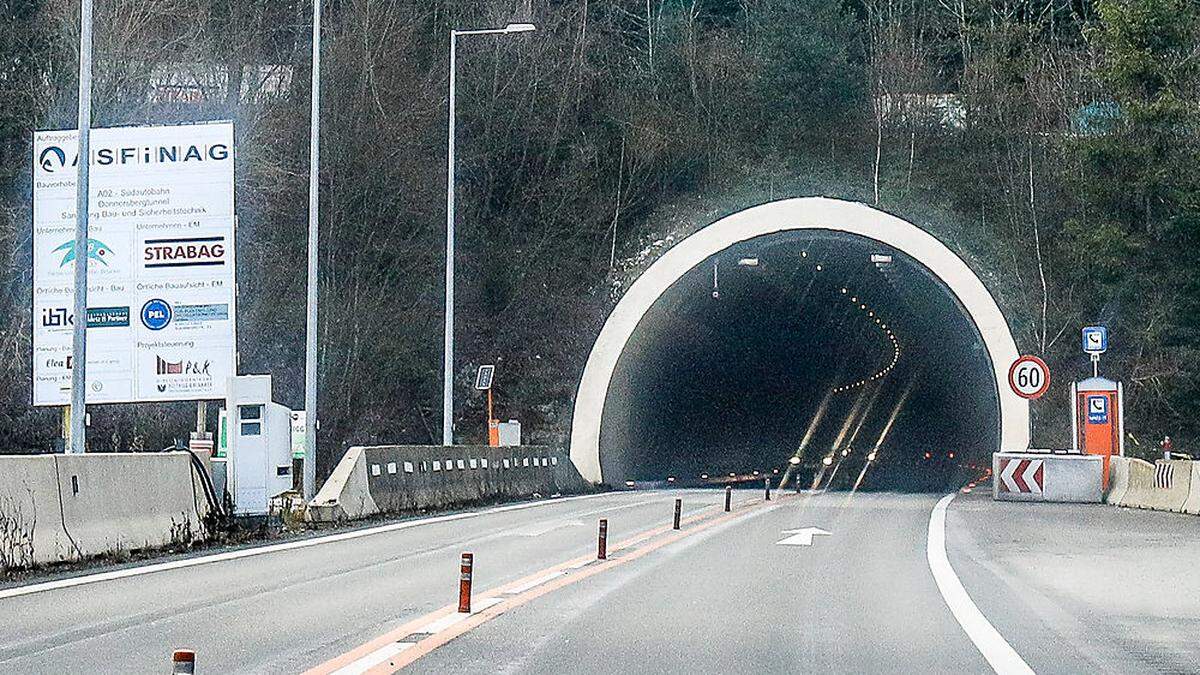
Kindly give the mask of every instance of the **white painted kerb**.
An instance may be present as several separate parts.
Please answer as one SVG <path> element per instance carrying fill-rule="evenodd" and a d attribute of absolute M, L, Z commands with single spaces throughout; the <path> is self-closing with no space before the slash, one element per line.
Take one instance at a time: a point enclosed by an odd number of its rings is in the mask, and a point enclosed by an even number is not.
<path fill-rule="evenodd" d="M 760 236 L 795 230 L 825 230 L 862 236 L 898 249 L 922 264 L 955 295 L 979 331 L 991 362 L 1000 402 L 1000 450 L 1024 450 L 1029 444 L 1029 402 L 1013 394 L 1007 385 L 1007 370 L 1018 355 L 1009 327 L 992 295 L 966 263 L 932 235 L 904 220 L 859 203 L 826 198 L 791 198 L 754 207 L 718 220 L 676 244 L 636 279 L 608 317 L 587 361 L 576 399 L 572 427 L 570 457 L 584 478 L 596 483 L 602 480 L 599 453 L 600 426 L 609 384 L 620 356 L 637 325 L 658 298 L 689 270 L 730 246 Z"/>

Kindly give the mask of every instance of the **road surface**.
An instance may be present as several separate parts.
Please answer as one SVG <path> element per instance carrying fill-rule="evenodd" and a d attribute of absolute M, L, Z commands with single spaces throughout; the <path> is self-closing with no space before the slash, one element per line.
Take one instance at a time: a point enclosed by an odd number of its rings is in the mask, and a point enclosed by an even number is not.
<path fill-rule="evenodd" d="M 608 494 L 393 525 L 282 550 L 12 596 L 21 590 L 0 588 L 0 672 L 165 672 L 172 648 L 195 648 L 199 672 L 358 672 L 410 662 L 409 671 L 428 673 L 477 672 L 992 672 L 984 653 L 999 646 L 968 634 L 930 568 L 929 523 L 942 495 L 811 493 L 763 503 L 760 491 L 735 491 L 735 511 L 723 514 L 721 492 L 683 490 Z M 1200 518 L 1099 506 L 997 503 L 975 492 L 943 503 L 945 548 L 954 578 L 1000 641 L 1033 672 L 1195 672 L 1200 656 L 1200 579 L 1186 577 L 1200 557 Z M 475 553 L 475 613 L 461 622 L 447 607 L 456 601 L 459 552 Z M 597 518 L 609 519 L 611 556 L 608 562 L 589 562 L 594 556 Z M 669 528 L 675 498 L 684 500 L 684 525 L 679 533 Z"/>

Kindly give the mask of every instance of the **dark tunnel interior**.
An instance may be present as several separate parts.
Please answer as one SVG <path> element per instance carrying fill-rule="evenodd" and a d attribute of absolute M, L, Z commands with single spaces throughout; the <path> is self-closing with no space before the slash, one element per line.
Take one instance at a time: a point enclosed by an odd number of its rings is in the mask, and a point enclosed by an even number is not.
<path fill-rule="evenodd" d="M 949 290 L 916 260 L 870 239 L 828 230 L 803 230 L 758 237 L 726 249 L 689 271 L 662 295 L 642 319 L 617 363 L 601 423 L 600 460 L 607 484 L 673 481 L 683 484 L 776 475 L 808 488 L 922 491 L 939 490 L 986 466 L 999 441 L 999 400 L 989 358 L 975 326 Z"/>

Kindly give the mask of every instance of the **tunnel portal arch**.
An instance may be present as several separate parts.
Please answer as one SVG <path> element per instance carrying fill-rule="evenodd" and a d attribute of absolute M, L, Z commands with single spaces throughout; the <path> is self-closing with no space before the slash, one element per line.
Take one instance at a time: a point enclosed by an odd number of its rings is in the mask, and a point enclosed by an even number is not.
<path fill-rule="evenodd" d="M 999 402 L 1000 448 L 1025 449 L 1029 442 L 1029 402 L 1013 393 L 1006 385 L 1009 366 L 1019 355 L 1006 319 L 991 294 L 969 266 L 939 240 L 914 224 L 861 203 L 817 197 L 787 199 L 763 204 L 726 216 L 685 238 L 666 252 L 636 279 L 609 315 L 589 355 L 575 401 L 570 444 L 570 457 L 584 478 L 595 483 L 603 480 L 600 458 L 601 423 L 613 374 L 620 358 L 636 328 L 658 298 L 690 270 L 712 256 L 736 244 L 765 235 L 798 230 L 821 230 L 855 235 L 893 247 L 918 261 L 953 294 L 977 329 L 990 361 Z"/>

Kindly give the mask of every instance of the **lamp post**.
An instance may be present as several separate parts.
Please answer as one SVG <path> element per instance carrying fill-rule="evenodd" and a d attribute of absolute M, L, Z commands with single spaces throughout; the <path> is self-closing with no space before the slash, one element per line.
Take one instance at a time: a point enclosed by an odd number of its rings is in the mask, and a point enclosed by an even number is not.
<path fill-rule="evenodd" d="M 454 248 L 455 214 L 455 145 L 456 99 L 456 49 L 458 36 L 519 33 L 534 31 L 537 27 L 528 23 L 511 23 L 502 28 L 469 30 L 451 30 L 450 35 L 449 58 L 449 104 L 448 127 L 446 251 L 445 286 L 445 318 L 444 337 L 442 445 L 448 446 L 453 444 L 453 341 L 454 319 Z"/>
<path fill-rule="evenodd" d="M 90 244 L 88 230 L 89 212 L 90 146 L 92 75 L 92 24 L 93 8 L 91 0 L 82 0 L 80 7 L 80 32 L 77 179 L 76 194 L 76 224 L 74 240 L 74 321 L 72 351 L 72 385 L 69 418 L 69 442 L 64 451 L 71 454 L 83 454 L 86 450 L 86 376 L 87 356 L 86 352 L 88 253 Z"/>
<path fill-rule="evenodd" d="M 309 209 L 307 263 L 306 334 L 305 363 L 305 456 L 302 467 L 302 493 L 306 503 L 315 497 L 318 420 L 317 407 L 318 254 L 319 236 L 319 169 L 321 20 L 322 0 L 313 0 L 311 97 L 310 126 Z"/>

